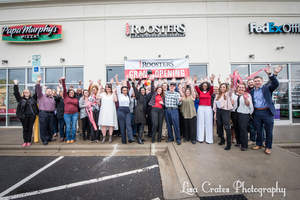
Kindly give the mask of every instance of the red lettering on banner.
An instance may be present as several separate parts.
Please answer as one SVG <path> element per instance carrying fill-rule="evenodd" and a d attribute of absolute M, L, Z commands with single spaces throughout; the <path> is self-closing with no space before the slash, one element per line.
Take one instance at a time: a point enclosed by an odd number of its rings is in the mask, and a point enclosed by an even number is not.
<path fill-rule="evenodd" d="M 185 69 L 156 69 L 152 70 L 153 75 L 154 73 L 155 78 L 180 78 L 189 76 L 189 69 Z M 147 71 L 149 70 L 125 70 L 125 77 L 127 77 L 127 76 L 132 79 L 135 78 L 148 78 L 148 74 Z"/>

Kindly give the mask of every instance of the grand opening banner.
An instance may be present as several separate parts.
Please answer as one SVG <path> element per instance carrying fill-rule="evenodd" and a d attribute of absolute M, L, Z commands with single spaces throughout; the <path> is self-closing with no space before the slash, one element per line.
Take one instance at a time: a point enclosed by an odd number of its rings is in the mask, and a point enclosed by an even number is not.
<path fill-rule="evenodd" d="M 180 78 L 189 76 L 190 73 L 189 68 L 189 60 L 187 59 L 143 59 L 139 60 L 125 60 L 124 67 L 125 65 L 125 77 L 138 79 L 141 78 L 148 78 L 148 72 L 151 71 L 153 75 L 154 73 L 155 78 Z"/>

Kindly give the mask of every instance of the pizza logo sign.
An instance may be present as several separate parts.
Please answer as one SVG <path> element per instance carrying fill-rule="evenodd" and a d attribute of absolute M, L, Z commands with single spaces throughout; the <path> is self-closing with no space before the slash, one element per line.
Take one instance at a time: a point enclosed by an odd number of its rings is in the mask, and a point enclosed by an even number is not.
<path fill-rule="evenodd" d="M 58 40 L 62 39 L 62 26 L 60 25 L 46 24 L 32 24 L 28 25 L 24 25 L 8 26 L 4 26 L 2 29 L 2 39 L 3 41 L 14 42 L 25 42 L 23 43 L 32 42 L 44 42 L 49 41 Z"/>

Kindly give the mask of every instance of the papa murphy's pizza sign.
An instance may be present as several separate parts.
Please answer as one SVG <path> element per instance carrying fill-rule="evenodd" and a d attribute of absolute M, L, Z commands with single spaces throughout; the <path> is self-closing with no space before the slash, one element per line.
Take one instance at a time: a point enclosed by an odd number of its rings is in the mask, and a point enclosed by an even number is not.
<path fill-rule="evenodd" d="M 2 39 L 3 41 L 14 42 L 43 42 L 57 40 L 62 39 L 62 26 L 60 25 L 46 24 L 31 24 L 27 25 L 5 26 L 2 29 Z"/>
<path fill-rule="evenodd" d="M 189 63 L 188 59 L 144 59 L 140 60 L 125 60 L 125 77 L 131 78 L 148 78 L 148 71 L 151 70 L 153 75 L 154 73 L 155 78 L 177 78 L 189 76 Z"/>

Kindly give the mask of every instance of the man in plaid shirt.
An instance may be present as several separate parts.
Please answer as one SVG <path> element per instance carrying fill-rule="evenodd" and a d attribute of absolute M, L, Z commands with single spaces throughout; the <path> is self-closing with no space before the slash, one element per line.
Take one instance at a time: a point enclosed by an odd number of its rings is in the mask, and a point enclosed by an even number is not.
<path fill-rule="evenodd" d="M 180 145 L 181 143 L 180 133 L 179 122 L 179 116 L 178 105 L 182 104 L 181 103 L 181 98 L 179 93 L 175 91 L 176 83 L 172 82 L 170 85 L 170 90 L 166 92 L 165 96 L 166 118 L 168 133 L 168 138 L 167 142 L 171 142 L 174 141 L 173 131 L 172 126 L 174 127 L 175 135 L 177 144 Z"/>

